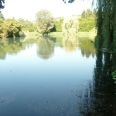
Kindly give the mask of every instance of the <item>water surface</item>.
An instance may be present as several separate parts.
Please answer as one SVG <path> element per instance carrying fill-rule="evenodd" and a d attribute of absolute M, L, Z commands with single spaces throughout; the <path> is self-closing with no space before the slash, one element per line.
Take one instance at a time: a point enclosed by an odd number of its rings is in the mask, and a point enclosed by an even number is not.
<path fill-rule="evenodd" d="M 70 39 L 54 38 L 41 38 L 35 39 L 17 39 L 1 40 L 0 43 L 0 104 L 0 116 L 67 116 L 100 116 L 98 115 L 110 116 L 104 113 L 109 109 L 105 103 L 109 97 L 111 101 L 107 102 L 111 105 L 111 109 L 116 106 L 115 103 L 115 85 L 112 80 L 110 74 L 106 78 L 106 72 L 109 72 L 109 65 L 105 68 L 103 67 L 111 61 L 102 58 L 103 57 L 107 56 L 107 59 L 109 58 L 109 54 L 97 53 L 92 42 L 87 38 Z M 113 116 L 115 112 L 114 110 L 108 110 L 113 112 L 111 116 Z M 101 107 L 105 109 L 98 111 Z"/>

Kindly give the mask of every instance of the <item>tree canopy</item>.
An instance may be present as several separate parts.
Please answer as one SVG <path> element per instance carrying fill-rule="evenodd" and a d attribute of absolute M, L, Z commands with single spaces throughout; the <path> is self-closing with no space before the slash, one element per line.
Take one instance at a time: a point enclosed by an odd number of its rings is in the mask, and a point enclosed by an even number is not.
<path fill-rule="evenodd" d="M 0 38 L 9 37 L 19 37 L 23 35 L 22 28 L 22 26 L 17 20 L 13 19 L 8 19 L 4 20 L 0 20 Z"/>
<path fill-rule="evenodd" d="M 22 19 L 24 18 L 19 18 L 18 20 L 22 26 L 22 30 L 25 31 L 33 32 L 37 30 L 34 22 L 33 22 L 26 20 Z"/>
<path fill-rule="evenodd" d="M 5 2 L 5 0 L 0 0 L 0 9 L 3 9 L 4 7 L 4 5 L 3 5 Z"/>
<path fill-rule="evenodd" d="M 45 9 L 41 9 L 43 10 L 38 11 L 36 15 L 36 20 L 37 28 L 39 32 L 40 33 L 44 35 L 44 34 L 48 34 L 50 32 L 50 28 L 51 30 L 54 26 L 54 19 L 51 13 L 47 10 Z"/>

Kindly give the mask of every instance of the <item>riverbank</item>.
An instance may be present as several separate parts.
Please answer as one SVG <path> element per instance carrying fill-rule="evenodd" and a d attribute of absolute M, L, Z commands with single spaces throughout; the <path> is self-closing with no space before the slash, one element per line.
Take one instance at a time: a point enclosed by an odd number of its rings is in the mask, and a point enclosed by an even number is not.
<path fill-rule="evenodd" d="M 90 41 L 94 41 L 94 39 L 96 35 L 96 33 L 94 32 L 78 32 L 77 36 L 80 37 L 88 37 L 92 40 Z M 38 38 L 36 37 L 43 36 L 37 32 L 24 32 L 26 37 L 29 38 L 33 38 L 31 37 L 36 38 Z M 51 32 L 49 35 L 49 36 L 54 37 L 63 37 L 63 32 Z"/>
<path fill-rule="evenodd" d="M 95 32 L 78 32 L 77 36 L 80 37 L 89 37 L 91 41 L 94 41 L 96 34 Z M 49 34 L 51 37 L 63 37 L 63 33 L 61 32 L 53 32 Z"/>

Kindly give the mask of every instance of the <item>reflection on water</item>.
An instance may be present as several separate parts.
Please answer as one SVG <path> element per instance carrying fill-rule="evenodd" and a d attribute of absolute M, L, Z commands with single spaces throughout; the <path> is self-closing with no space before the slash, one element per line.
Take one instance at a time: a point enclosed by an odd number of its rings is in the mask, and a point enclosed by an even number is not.
<path fill-rule="evenodd" d="M 38 44 L 37 54 L 40 55 L 38 56 L 44 59 L 47 59 L 52 56 L 52 55 L 54 52 L 54 45 L 53 41 L 50 40 L 50 37 L 39 37 Z"/>
<path fill-rule="evenodd" d="M 55 45 L 58 46 L 62 47 L 63 46 L 65 50 L 65 51 L 69 51 L 70 52 L 74 51 L 79 47 L 81 48 L 81 52 L 83 56 L 89 57 L 91 55 L 94 57 L 96 51 L 95 50 L 94 44 L 92 43 L 91 42 L 88 38 L 79 38 L 76 36 L 69 37 L 65 36 L 62 38 L 58 38 L 44 37 L 40 37 L 36 39 L 31 39 L 25 38 L 27 39 L 21 38 L 13 38 L 5 40 L 0 40 L 0 59 L 5 59 L 6 55 L 9 54 L 16 54 L 20 52 L 21 50 L 25 50 L 27 46 L 28 48 L 31 47 L 32 47 L 33 44 L 36 44 L 37 46 L 37 52 L 38 56 L 44 59 L 47 59 L 51 57 L 54 53 L 54 47 Z"/>
<path fill-rule="evenodd" d="M 79 41 L 82 55 L 88 57 L 92 56 L 93 58 L 95 56 L 96 52 L 94 45 L 94 43 L 90 40 L 87 38 L 79 38 Z"/>
<path fill-rule="evenodd" d="M 9 39 L 5 40 L 7 39 L 1 40 L 0 41 L 0 59 L 5 59 L 6 55 L 9 54 L 15 54 L 22 50 L 23 49 L 24 49 L 23 45 L 21 44 L 23 43 L 21 43 L 19 38 L 15 39 Z"/>
<path fill-rule="evenodd" d="M 115 69 L 116 71 L 116 54 L 112 54 L 108 53 L 97 52 L 96 58 L 96 65 L 94 69 L 93 82 L 90 82 L 88 88 L 87 87 L 86 92 L 81 100 L 82 104 L 80 108 L 79 109 L 79 113 L 83 116 L 116 116 L 116 86 L 113 81 L 111 74 L 111 72 Z"/>
<path fill-rule="evenodd" d="M 63 41 L 62 39 L 63 45 L 63 46 L 65 49 L 65 51 L 71 52 L 76 50 L 79 43 L 77 36 L 73 36 L 69 37 L 67 36 L 63 36 Z"/>
<path fill-rule="evenodd" d="M 111 75 L 112 71 L 116 70 L 116 54 L 112 54 L 99 52 L 96 52 L 94 45 L 89 39 L 85 38 L 59 38 L 41 37 L 37 39 L 28 39 L 0 40 L 0 58 L 3 60 L 0 60 L 0 116 L 116 116 L 116 86 L 113 81 Z M 67 55 L 66 51 L 70 51 Z M 47 60 L 41 60 L 45 58 Z M 11 93 L 17 93 L 15 94 Z"/>

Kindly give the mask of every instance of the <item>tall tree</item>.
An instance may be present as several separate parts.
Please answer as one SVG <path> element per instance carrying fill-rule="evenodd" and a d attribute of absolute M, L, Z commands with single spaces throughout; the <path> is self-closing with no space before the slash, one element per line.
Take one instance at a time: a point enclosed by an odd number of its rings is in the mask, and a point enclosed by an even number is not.
<path fill-rule="evenodd" d="M 47 34 L 51 31 L 50 30 L 54 27 L 54 19 L 52 15 L 48 10 L 44 9 L 41 10 L 36 13 L 36 20 L 37 28 L 40 34 L 41 33 L 42 35 Z"/>

